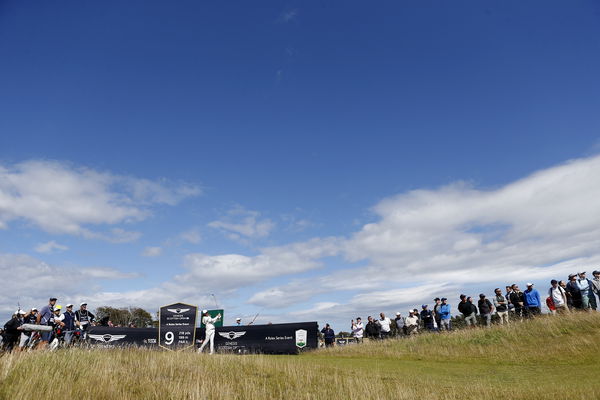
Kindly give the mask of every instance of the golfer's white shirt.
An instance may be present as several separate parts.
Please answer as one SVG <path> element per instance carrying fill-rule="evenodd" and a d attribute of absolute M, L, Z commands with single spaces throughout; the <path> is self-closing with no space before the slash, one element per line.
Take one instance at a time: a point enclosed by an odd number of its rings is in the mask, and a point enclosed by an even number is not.
<path fill-rule="evenodd" d="M 220 319 L 217 317 L 213 318 L 209 316 L 204 316 L 202 319 L 202 323 L 205 325 L 206 329 L 206 331 L 213 331 L 215 330 L 215 326 L 214 323 Z"/>

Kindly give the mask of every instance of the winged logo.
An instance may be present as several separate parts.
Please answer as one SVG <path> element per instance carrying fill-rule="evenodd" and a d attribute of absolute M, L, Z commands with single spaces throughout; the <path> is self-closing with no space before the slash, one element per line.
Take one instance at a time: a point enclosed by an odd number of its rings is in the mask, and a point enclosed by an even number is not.
<path fill-rule="evenodd" d="M 106 343 L 115 341 L 120 340 L 126 337 L 126 335 L 113 335 L 109 334 L 99 335 L 90 334 L 89 337 L 98 341 L 100 341 Z"/>
<path fill-rule="evenodd" d="M 236 339 L 244 335 L 245 335 L 246 331 L 240 331 L 238 332 L 232 331 L 228 332 L 218 332 L 220 336 L 225 337 L 223 338 L 229 339 L 231 340 Z"/>
<path fill-rule="evenodd" d="M 184 308 L 186 309 L 179 308 L 175 309 L 169 308 L 168 311 L 177 314 L 184 313 L 190 310 L 189 308 Z"/>

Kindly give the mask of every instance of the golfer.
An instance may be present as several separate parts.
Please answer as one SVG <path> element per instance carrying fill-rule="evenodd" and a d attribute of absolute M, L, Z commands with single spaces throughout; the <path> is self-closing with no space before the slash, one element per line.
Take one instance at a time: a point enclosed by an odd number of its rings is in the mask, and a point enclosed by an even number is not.
<path fill-rule="evenodd" d="M 205 338 L 201 346 L 198 350 L 198 353 L 201 353 L 208 342 L 210 341 L 210 354 L 214 354 L 214 342 L 215 328 L 214 323 L 221 319 L 221 314 L 219 313 L 216 317 L 212 318 L 209 314 L 207 310 L 202 310 L 202 322 L 205 326 Z"/>

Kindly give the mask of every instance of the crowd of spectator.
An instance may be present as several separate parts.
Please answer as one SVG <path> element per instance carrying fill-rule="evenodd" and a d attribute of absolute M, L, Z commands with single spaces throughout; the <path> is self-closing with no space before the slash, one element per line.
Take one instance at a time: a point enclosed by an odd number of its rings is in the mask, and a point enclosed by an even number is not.
<path fill-rule="evenodd" d="M 60 342 L 70 346 L 75 337 L 83 337 L 95 320 L 94 314 L 87 310 L 87 303 L 82 302 L 77 310 L 73 311 L 74 305 L 70 303 L 66 305 L 64 311 L 61 305 L 56 304 L 58 298 L 52 297 L 47 304 L 39 310 L 33 306 L 28 312 L 20 309 L 14 312 L 12 317 L 4 326 L 2 332 L 2 348 L 9 351 L 17 347 L 21 351 L 27 348 L 45 349 L 51 342 L 55 347 Z"/>
<path fill-rule="evenodd" d="M 500 288 L 496 288 L 493 295 L 489 298 L 482 292 L 475 301 L 471 296 L 461 294 L 456 308 L 458 313 L 454 314 L 447 298 L 435 297 L 432 310 L 428 304 L 421 304 L 421 310 L 411 309 L 403 316 L 401 312 L 397 312 L 394 319 L 390 319 L 383 312 L 377 317 L 368 316 L 366 325 L 359 316 L 351 322 L 350 327 L 352 336 L 355 342 L 360 343 L 366 338 L 373 339 L 386 339 L 390 337 L 404 337 L 414 335 L 422 331 L 441 332 L 453 330 L 456 324 L 474 328 L 479 325 L 489 327 L 494 323 L 502 325 L 526 318 L 532 318 L 541 314 L 544 304 L 551 314 L 561 314 L 576 311 L 596 311 L 600 298 L 600 271 L 596 270 L 593 274 L 593 279 L 586 278 L 586 271 L 570 274 L 567 281 L 550 280 L 550 288 L 541 295 L 532 282 L 527 284 L 523 292 L 516 283 L 506 286 L 504 291 Z M 335 332 L 328 323 L 322 332 L 326 346 L 332 346 L 335 342 Z"/>

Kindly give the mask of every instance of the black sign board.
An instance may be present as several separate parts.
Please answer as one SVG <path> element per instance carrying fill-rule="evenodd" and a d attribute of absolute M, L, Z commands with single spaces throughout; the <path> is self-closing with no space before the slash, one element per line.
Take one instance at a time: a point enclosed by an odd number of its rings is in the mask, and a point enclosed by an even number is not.
<path fill-rule="evenodd" d="M 304 350 L 318 348 L 318 329 L 316 321 L 315 322 L 241 326 L 228 326 L 216 328 L 215 341 L 215 347 L 217 352 L 282 354 L 296 354 Z M 91 327 L 88 336 L 88 340 L 91 345 L 104 347 L 123 346 L 157 346 L 158 342 L 156 328 L 125 328 Z M 199 344 L 204 337 L 204 328 L 196 328 L 196 344 Z"/>
<path fill-rule="evenodd" d="M 177 350 L 186 348 L 194 345 L 195 341 L 196 325 L 197 307 L 192 305 L 181 303 L 174 303 L 176 304 L 167 305 L 160 308 L 159 315 L 158 344 L 162 347 L 171 350 Z"/>

